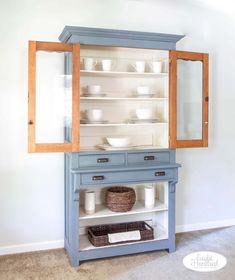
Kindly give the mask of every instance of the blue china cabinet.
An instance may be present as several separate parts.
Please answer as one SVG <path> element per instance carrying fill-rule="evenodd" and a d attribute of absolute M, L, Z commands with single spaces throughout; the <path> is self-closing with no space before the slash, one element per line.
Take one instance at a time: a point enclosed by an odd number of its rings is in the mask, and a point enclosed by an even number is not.
<path fill-rule="evenodd" d="M 29 152 L 65 152 L 65 246 L 72 266 L 79 266 L 79 261 L 165 249 L 172 253 L 175 249 L 175 190 L 178 179 L 178 170 L 180 166 L 175 159 L 175 148 L 208 147 L 208 54 L 176 51 L 176 43 L 185 36 L 167 34 L 66 26 L 59 37 L 60 43 L 29 41 Z M 87 230 L 89 226 L 121 223 L 135 221 L 144 221 L 154 228 L 154 240 L 131 242 L 98 247 L 92 246 L 87 237 Z M 108 187 L 119 185 L 135 188 L 136 200 L 134 207 L 129 212 L 112 212 L 105 205 L 105 193 Z M 95 213 L 87 214 L 84 209 L 85 191 L 95 191 Z M 144 190 L 147 185 L 154 188 L 154 205 L 151 209 L 144 206 Z M 123 145 L 110 145 L 109 138 L 129 140 Z"/>

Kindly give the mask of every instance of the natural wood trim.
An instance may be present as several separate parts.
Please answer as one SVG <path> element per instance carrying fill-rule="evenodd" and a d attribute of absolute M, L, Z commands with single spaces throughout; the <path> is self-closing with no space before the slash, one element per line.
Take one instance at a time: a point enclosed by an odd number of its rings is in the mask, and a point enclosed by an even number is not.
<path fill-rule="evenodd" d="M 73 45 L 71 44 L 62 43 L 54 42 L 46 42 L 36 41 L 36 47 L 37 51 L 42 51 L 55 52 L 53 51 L 62 52 L 72 52 L 73 50 Z"/>
<path fill-rule="evenodd" d="M 35 109 L 36 103 L 35 105 L 36 93 L 36 42 L 34 41 L 29 41 L 28 50 L 28 151 L 31 152 L 35 152 Z"/>
<path fill-rule="evenodd" d="M 169 118 L 170 122 L 169 127 L 169 144 L 170 148 L 176 148 L 199 147 L 208 147 L 208 63 L 209 57 L 208 59 L 208 54 L 179 51 L 173 50 L 169 52 L 170 63 L 169 88 Z M 203 75 L 202 80 L 203 78 L 202 109 L 202 139 L 198 140 L 177 140 L 177 59 L 189 60 L 196 61 L 201 61 L 203 64 Z"/>
<path fill-rule="evenodd" d="M 208 107 L 209 103 L 209 58 L 208 54 L 204 54 L 203 65 L 203 147 L 208 147 L 208 127 L 209 109 Z"/>
<path fill-rule="evenodd" d="M 176 147 L 179 148 L 185 148 L 196 147 L 194 148 L 199 147 L 203 147 L 203 140 L 176 140 Z"/>
<path fill-rule="evenodd" d="M 79 132 L 80 120 L 80 55 L 80 45 L 78 44 L 75 45 L 71 44 L 60 43 L 50 42 L 45 42 L 29 41 L 28 76 L 28 89 L 29 95 L 28 108 L 28 129 L 29 133 L 28 138 L 29 152 L 78 152 L 80 148 L 79 142 L 80 138 Z M 72 139 L 71 143 L 36 143 L 35 137 L 36 115 L 36 51 L 61 52 L 72 52 L 72 119 Z"/>
<path fill-rule="evenodd" d="M 198 53 L 185 51 L 174 51 L 176 50 L 172 51 L 177 58 L 178 59 L 188 60 L 197 61 L 203 61 L 204 59 L 204 55 L 206 54 L 202 53 Z"/>
<path fill-rule="evenodd" d="M 72 101 L 73 99 L 72 106 L 72 152 L 76 152 L 80 151 L 80 142 L 79 144 L 80 136 L 80 44 L 75 44 L 77 45 L 73 45 L 72 60 Z"/>
<path fill-rule="evenodd" d="M 71 143 L 61 143 L 57 144 L 53 143 L 45 143 L 41 144 L 36 144 L 35 147 L 35 152 L 72 152 L 73 148 Z"/>

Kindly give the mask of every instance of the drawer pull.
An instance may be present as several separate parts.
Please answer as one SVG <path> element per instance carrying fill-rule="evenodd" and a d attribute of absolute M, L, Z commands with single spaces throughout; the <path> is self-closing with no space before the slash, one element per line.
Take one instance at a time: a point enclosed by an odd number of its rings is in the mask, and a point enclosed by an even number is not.
<path fill-rule="evenodd" d="M 109 158 L 98 158 L 97 161 L 97 163 L 104 163 L 109 162 Z"/>
<path fill-rule="evenodd" d="M 148 161 L 149 160 L 155 160 L 155 156 L 144 156 L 144 160 Z"/>
<path fill-rule="evenodd" d="M 102 175 L 100 176 L 93 176 L 92 179 L 94 181 L 104 180 L 104 176 Z"/>
<path fill-rule="evenodd" d="M 155 176 L 165 176 L 166 175 L 165 171 L 157 171 L 159 172 L 155 172 Z"/>

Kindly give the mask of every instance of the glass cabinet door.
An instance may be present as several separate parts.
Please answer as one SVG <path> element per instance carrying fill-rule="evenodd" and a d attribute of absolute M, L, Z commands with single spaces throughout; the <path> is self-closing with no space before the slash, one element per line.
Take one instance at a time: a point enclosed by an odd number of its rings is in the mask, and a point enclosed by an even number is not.
<path fill-rule="evenodd" d="M 179 51 L 170 51 L 170 96 L 169 100 L 170 128 L 170 148 L 203 147 L 208 147 L 208 54 Z"/>
<path fill-rule="evenodd" d="M 29 41 L 28 78 L 28 122 L 29 152 L 75 152 L 79 151 L 79 134 L 80 112 L 79 104 L 80 100 L 80 47 L 77 43 L 76 45 L 60 43 L 46 42 Z M 67 67 L 68 73 L 65 73 L 65 63 L 68 56 L 72 56 L 72 62 L 69 66 L 71 69 Z"/>

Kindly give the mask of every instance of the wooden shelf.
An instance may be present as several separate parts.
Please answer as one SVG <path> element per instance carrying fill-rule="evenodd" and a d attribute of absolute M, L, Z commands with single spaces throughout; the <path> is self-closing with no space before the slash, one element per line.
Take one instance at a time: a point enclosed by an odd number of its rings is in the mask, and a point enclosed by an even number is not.
<path fill-rule="evenodd" d="M 165 230 L 161 229 L 158 227 L 153 227 L 154 229 L 154 239 L 150 240 L 135 242 L 131 242 L 120 244 L 115 244 L 106 246 L 96 247 L 91 244 L 87 237 L 87 235 L 81 235 L 79 236 L 80 240 L 80 251 L 90 250 L 94 250 L 102 248 L 109 248 L 119 246 L 127 246 L 131 244 L 141 243 L 145 242 L 149 242 L 161 240 L 168 239 L 168 236 Z"/>
<path fill-rule="evenodd" d="M 136 77 L 141 78 L 141 77 L 145 78 L 150 77 L 160 78 L 164 77 L 168 77 L 168 73 L 152 73 L 146 72 L 142 73 L 134 72 L 129 72 L 111 71 L 94 71 L 80 70 L 81 77 L 82 76 L 93 76 L 112 77 Z"/>
<path fill-rule="evenodd" d="M 96 211 L 94 214 L 88 215 L 85 213 L 82 207 L 80 209 L 80 220 L 90 219 L 99 218 L 109 217 L 113 216 L 117 216 L 132 215 L 142 213 L 148 213 L 162 211 L 168 210 L 168 209 L 167 205 L 163 203 L 158 200 L 156 200 L 155 203 L 155 207 L 151 208 L 145 208 L 144 206 L 144 202 L 142 201 L 137 201 L 131 210 L 127 212 L 113 212 L 103 205 L 96 205 Z"/>

